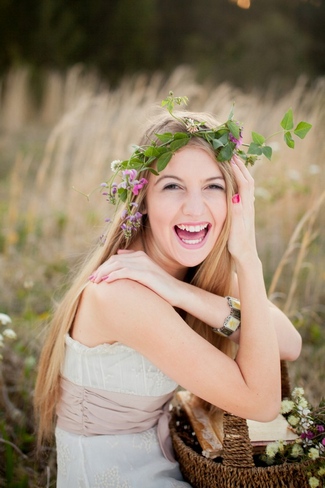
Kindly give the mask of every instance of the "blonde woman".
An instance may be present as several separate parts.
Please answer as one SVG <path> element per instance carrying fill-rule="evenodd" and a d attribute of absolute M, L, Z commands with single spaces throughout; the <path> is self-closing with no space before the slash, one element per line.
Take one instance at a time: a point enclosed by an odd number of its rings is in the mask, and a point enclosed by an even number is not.
<path fill-rule="evenodd" d="M 55 427 L 58 465 L 57 487 L 163 487 L 189 486 L 183 479 L 173 453 L 168 431 L 168 407 L 175 388 L 179 385 L 206 401 L 236 415 L 261 421 L 269 421 L 278 415 L 280 400 L 280 359 L 293 360 L 300 354 L 301 338 L 286 316 L 268 301 L 264 284 L 262 265 L 256 249 L 254 223 L 254 182 L 246 166 L 238 156 L 239 136 L 232 124 L 220 125 L 208 114 L 180 113 L 159 116 L 152 122 L 141 143 L 140 150 L 125 163 L 115 162 L 114 171 L 123 178 L 108 185 L 107 198 L 113 203 L 124 202 L 122 212 L 118 211 L 104 243 L 92 252 L 55 312 L 41 356 L 35 394 L 35 404 L 38 417 L 40 442 L 50 438 Z M 216 140 L 220 135 L 220 144 L 232 151 L 230 160 L 222 160 Z"/>

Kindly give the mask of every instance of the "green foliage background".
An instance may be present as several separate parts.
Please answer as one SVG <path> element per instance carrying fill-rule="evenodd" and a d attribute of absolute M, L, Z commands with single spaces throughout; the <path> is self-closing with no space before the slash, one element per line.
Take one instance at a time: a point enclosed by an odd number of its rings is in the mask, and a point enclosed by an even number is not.
<path fill-rule="evenodd" d="M 227 81 L 242 87 L 264 84 L 274 77 L 281 78 L 281 82 L 291 82 L 303 73 L 310 77 L 324 75 L 325 68 L 325 1 L 319 0 L 252 0 L 250 9 L 242 9 L 230 0 L 91 0 L 0 0 L 0 75 L 12 67 L 23 64 L 33 67 L 38 74 L 43 69 L 65 69 L 78 62 L 94 70 L 114 84 L 124 75 L 141 71 L 170 71 L 180 64 L 188 64 L 195 68 L 201 78 L 212 77 L 217 81 Z"/>

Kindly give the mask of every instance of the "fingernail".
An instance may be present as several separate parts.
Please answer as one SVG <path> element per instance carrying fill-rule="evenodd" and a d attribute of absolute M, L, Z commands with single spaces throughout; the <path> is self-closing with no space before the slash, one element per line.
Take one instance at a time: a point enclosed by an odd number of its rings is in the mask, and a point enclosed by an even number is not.
<path fill-rule="evenodd" d="M 101 280 L 102 281 L 107 280 L 105 279 L 109 278 L 109 275 L 106 275 L 102 277 Z"/>
<path fill-rule="evenodd" d="M 94 279 L 94 275 L 90 275 L 88 279 L 89 280 L 90 280 Z"/>
<path fill-rule="evenodd" d="M 239 194 L 235 194 L 234 196 L 233 194 L 232 201 L 234 203 L 239 203 L 240 201 L 240 196 Z"/>

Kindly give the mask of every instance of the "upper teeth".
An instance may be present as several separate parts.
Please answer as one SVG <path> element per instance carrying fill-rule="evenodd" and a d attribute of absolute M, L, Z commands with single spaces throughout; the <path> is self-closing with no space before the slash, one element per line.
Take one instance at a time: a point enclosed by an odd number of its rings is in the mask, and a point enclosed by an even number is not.
<path fill-rule="evenodd" d="M 188 225 L 181 224 L 177 225 L 177 227 L 182 230 L 185 230 L 189 232 L 198 232 L 206 228 L 207 228 L 208 224 L 198 225 Z"/>

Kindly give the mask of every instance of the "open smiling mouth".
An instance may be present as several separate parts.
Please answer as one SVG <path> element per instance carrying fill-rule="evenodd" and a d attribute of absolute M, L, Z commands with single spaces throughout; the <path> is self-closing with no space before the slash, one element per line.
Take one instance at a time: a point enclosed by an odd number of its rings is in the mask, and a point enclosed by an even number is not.
<path fill-rule="evenodd" d="M 210 226 L 207 222 L 206 224 L 194 225 L 187 225 L 183 224 L 175 225 L 175 231 L 177 235 L 182 242 L 186 244 L 193 245 L 201 243 L 205 238 L 209 230 Z"/>

